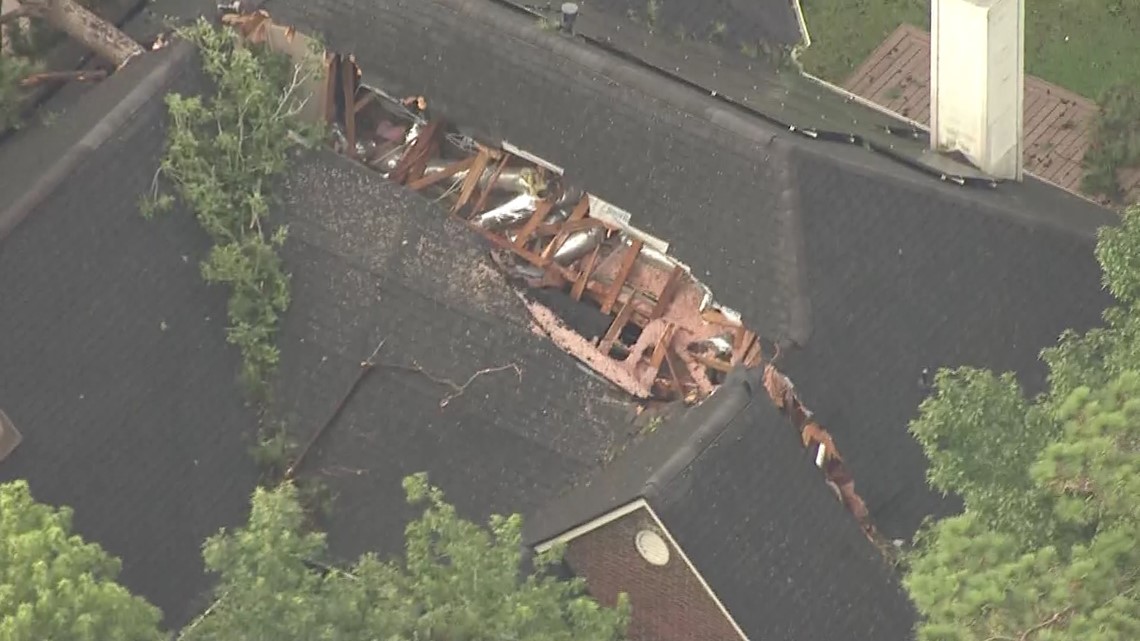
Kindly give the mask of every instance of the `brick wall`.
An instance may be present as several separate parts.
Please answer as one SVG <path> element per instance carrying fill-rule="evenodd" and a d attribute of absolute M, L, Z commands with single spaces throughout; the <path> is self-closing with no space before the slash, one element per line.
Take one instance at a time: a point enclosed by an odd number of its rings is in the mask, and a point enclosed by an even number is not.
<path fill-rule="evenodd" d="M 653 565 L 642 557 L 635 544 L 635 536 L 641 529 L 650 529 L 663 535 L 649 513 L 641 509 L 569 542 L 565 559 L 575 574 L 585 578 L 591 595 L 606 605 L 614 604 L 619 593 L 628 593 L 632 608 L 630 641 L 739 641 L 739 635 L 677 551 L 671 547 L 668 562 L 662 566 Z"/>

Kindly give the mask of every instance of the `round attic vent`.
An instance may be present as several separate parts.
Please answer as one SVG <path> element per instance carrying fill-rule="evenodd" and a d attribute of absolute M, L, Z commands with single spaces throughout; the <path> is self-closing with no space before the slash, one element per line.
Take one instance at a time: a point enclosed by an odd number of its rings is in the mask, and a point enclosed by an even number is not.
<path fill-rule="evenodd" d="M 651 564 L 658 566 L 662 566 L 668 563 L 670 555 L 669 548 L 664 539 L 656 532 L 649 530 L 640 530 L 635 537 L 635 544 L 638 551 L 645 560 Z"/>

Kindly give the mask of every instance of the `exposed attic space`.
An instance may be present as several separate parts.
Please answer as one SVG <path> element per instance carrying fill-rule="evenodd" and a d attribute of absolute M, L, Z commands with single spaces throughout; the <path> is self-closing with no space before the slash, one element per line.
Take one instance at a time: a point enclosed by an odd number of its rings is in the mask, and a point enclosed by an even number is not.
<path fill-rule="evenodd" d="M 595 375 L 646 404 L 672 402 L 696 405 L 713 393 L 733 368 L 763 368 L 763 383 L 775 407 L 789 420 L 840 502 L 853 514 L 869 538 L 883 549 L 889 547 L 878 533 L 833 440 L 801 402 L 790 379 L 776 367 L 780 349 L 745 325 L 739 313 L 721 303 L 687 266 L 669 255 L 669 242 L 638 229 L 635 215 L 586 191 L 553 162 L 502 141 L 478 140 L 433 112 L 431 96 L 397 96 L 362 82 L 363 72 L 351 55 L 326 52 L 309 113 L 327 122 L 335 151 L 447 208 L 450 215 L 489 243 L 489 260 L 509 279 L 530 313 L 533 332 L 546 337 Z M 297 58 L 311 51 L 311 41 L 290 27 L 274 24 L 265 11 L 224 17 L 251 43 L 263 43 Z"/>

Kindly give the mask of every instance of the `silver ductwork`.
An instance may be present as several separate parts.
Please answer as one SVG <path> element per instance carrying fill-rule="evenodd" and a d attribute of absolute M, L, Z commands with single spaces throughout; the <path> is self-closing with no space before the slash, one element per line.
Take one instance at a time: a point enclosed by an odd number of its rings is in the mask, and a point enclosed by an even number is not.
<path fill-rule="evenodd" d="M 524 167 L 522 168 L 504 168 L 495 179 L 494 189 L 520 193 L 533 193 L 540 190 L 538 175 L 534 169 Z M 428 162 L 424 172 L 425 176 L 445 171 L 455 161 L 435 159 Z M 478 186 L 482 189 L 486 189 L 494 172 L 494 168 L 486 167 L 480 177 Z M 456 183 L 465 180 L 469 172 L 468 170 L 460 170 L 447 180 Z"/>
<path fill-rule="evenodd" d="M 568 265 L 590 253 L 605 239 L 606 231 L 603 227 L 598 226 L 570 234 L 554 253 L 553 261 L 561 265 Z"/>
<path fill-rule="evenodd" d="M 531 215 L 536 209 L 537 199 L 532 195 L 524 193 L 517 196 L 506 203 L 483 213 L 474 219 L 474 224 L 485 229 L 496 231 L 523 221 Z"/>

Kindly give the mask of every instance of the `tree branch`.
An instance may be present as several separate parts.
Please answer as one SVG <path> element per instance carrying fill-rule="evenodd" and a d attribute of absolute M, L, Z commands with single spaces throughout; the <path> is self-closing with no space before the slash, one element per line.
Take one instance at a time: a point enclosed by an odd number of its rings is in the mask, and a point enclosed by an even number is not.
<path fill-rule="evenodd" d="M 483 375 L 504 371 L 509 369 L 514 371 L 521 383 L 521 368 L 515 362 L 499 366 L 481 369 L 472 374 L 463 384 L 458 384 L 450 379 L 439 377 L 432 374 L 413 361 L 411 366 L 399 365 L 383 365 L 383 367 L 402 370 L 417 373 L 436 383 L 450 387 L 454 391 L 443 397 L 439 403 L 439 408 L 444 408 L 453 400 L 463 394 L 470 385 L 479 377 Z"/>
<path fill-rule="evenodd" d="M 0 15 L 0 25 L 4 25 L 26 17 L 33 17 L 33 12 L 24 6 L 18 6 L 16 9 Z"/>
<path fill-rule="evenodd" d="M 102 70 L 82 70 L 78 71 L 65 71 L 45 72 L 33 74 L 22 79 L 19 83 L 21 87 L 32 87 L 52 82 L 88 82 L 102 80 L 107 76 L 106 71 Z"/>

